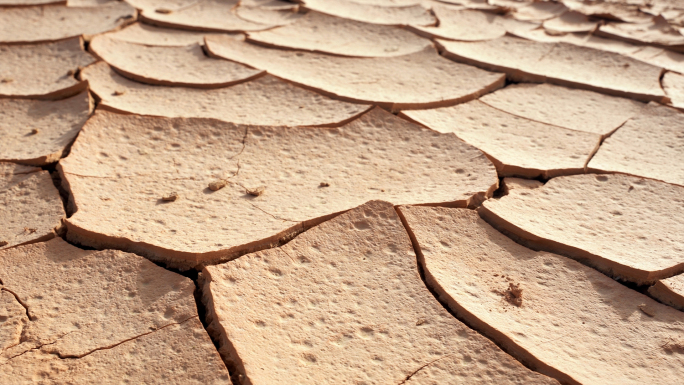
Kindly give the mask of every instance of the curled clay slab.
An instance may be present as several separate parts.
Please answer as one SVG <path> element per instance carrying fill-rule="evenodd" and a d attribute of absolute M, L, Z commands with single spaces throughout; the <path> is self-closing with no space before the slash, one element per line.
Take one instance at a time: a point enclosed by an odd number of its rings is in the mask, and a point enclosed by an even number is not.
<path fill-rule="evenodd" d="M 0 217 L 2 221 L 0 228 L 0 250 L 14 247 L 20 245 L 44 241 L 54 238 L 65 214 L 62 201 L 49 173 L 38 168 L 7 163 L 0 163 Z"/>
<path fill-rule="evenodd" d="M 58 42 L 33 45 L 12 45 L 0 46 L 0 56 L 3 60 L 3 65 L 0 69 L 0 97 L 48 99 L 59 99 L 77 94 L 87 88 L 87 82 L 77 80 L 74 75 L 78 69 L 94 62 L 95 58 L 83 51 L 81 38 L 74 38 Z"/>
<path fill-rule="evenodd" d="M 81 71 L 81 79 L 88 80 L 91 90 L 101 99 L 100 108 L 126 113 L 155 116 L 212 118 L 238 124 L 295 126 L 334 126 L 342 124 L 369 110 L 370 106 L 333 100 L 319 94 L 292 85 L 269 75 L 229 87 L 208 90 L 182 87 L 166 87 L 147 85 L 131 81 L 117 74 L 105 62 L 98 62 Z"/>
<path fill-rule="evenodd" d="M 515 357 L 564 384 L 610 384 L 677 383 L 684 374 L 684 363 L 682 329 L 684 313 L 658 303 L 650 298 L 615 281 L 591 268 L 559 255 L 527 249 L 498 232 L 470 210 L 422 207 L 400 207 L 418 251 L 420 264 L 425 272 L 426 282 L 458 317 L 464 319 L 476 330 L 491 338 Z"/>
<path fill-rule="evenodd" d="M 86 39 L 93 35 L 115 29 L 135 20 L 137 15 L 136 10 L 125 2 L 121 1 L 111 5 L 100 7 L 70 7 L 61 5 L 33 7 L 0 8 L 0 43 L 32 43 L 54 41 L 85 35 Z"/>
<path fill-rule="evenodd" d="M 528 190 L 538 188 L 544 185 L 542 182 L 536 180 L 511 177 L 506 177 L 502 179 L 501 186 L 504 195 L 508 194 L 514 190 Z"/>
<path fill-rule="evenodd" d="M 644 177 L 684 186 L 684 169 L 681 165 L 684 161 L 684 114 L 675 109 L 651 103 L 644 108 L 640 114 L 626 122 L 623 126 L 607 139 L 603 143 L 588 165 L 591 170 L 607 172 L 616 172 Z"/>
<path fill-rule="evenodd" d="M 653 44 L 679 50 L 684 50 L 684 36 L 677 30 L 671 27 L 665 19 L 660 16 L 648 23 L 610 23 L 600 26 L 599 31 L 601 34 L 612 38 L 621 39 L 642 44 Z"/>
<path fill-rule="evenodd" d="M 663 88 L 670 99 L 673 106 L 684 109 L 684 75 L 672 72 L 668 72 L 663 76 L 662 83 Z"/>
<path fill-rule="evenodd" d="M 437 20 L 428 10 L 420 5 L 411 5 L 386 7 L 373 4 L 364 4 L 356 2 L 352 0 L 305 0 L 303 6 L 308 9 L 338 17 L 362 22 L 385 25 L 392 25 L 396 26 L 411 25 L 427 26 L 436 24 Z"/>
<path fill-rule="evenodd" d="M 4 138 L 0 144 L 0 161 L 7 162 L 16 162 L 29 165 L 40 166 L 55 162 L 61 158 L 87 119 L 92 109 L 92 101 L 87 91 L 70 98 L 56 101 L 46 101 L 15 99 L 0 99 L 0 134 Z"/>
<path fill-rule="evenodd" d="M 187 5 L 184 5 L 175 9 L 163 3 L 153 10 L 149 8 L 144 8 L 141 14 L 141 19 L 147 23 L 163 27 L 168 27 L 200 31 L 227 32 L 254 31 L 262 30 L 271 28 L 275 26 L 252 22 L 241 18 L 236 15 L 232 10 L 239 4 L 239 0 L 197 0 Z"/>
<path fill-rule="evenodd" d="M 610 96 L 589 91 L 573 89 L 549 84 L 522 84 L 512 85 L 482 97 L 480 101 L 502 111 L 528 119 L 574 130 L 594 133 L 606 137 L 629 119 L 637 114 L 644 105 L 634 100 Z"/>
<path fill-rule="evenodd" d="M 554 43 L 563 42 L 613 53 L 621 54 L 654 66 L 680 73 L 684 73 L 684 54 L 679 53 L 652 46 L 647 46 L 632 44 L 624 41 L 608 39 L 595 36 L 590 34 L 574 33 L 569 33 L 561 35 L 549 35 L 543 29 L 533 30 L 523 28 L 507 30 L 514 35 L 526 39 L 538 42 L 547 43 Z"/>
<path fill-rule="evenodd" d="M 242 1 L 233 11 L 239 18 L 256 23 L 272 26 L 281 26 L 293 23 L 300 19 L 304 15 L 298 12 L 298 5 L 290 3 L 290 8 L 286 8 L 262 6 L 252 6 L 244 5 Z"/>
<path fill-rule="evenodd" d="M 306 127 L 300 128 L 239 126 L 208 119 L 169 119 L 96 112 L 82 130 L 68 157 L 59 162 L 64 184 L 73 194 L 69 205 L 75 214 L 68 219 L 68 239 L 98 248 L 114 247 L 136 252 L 171 265 L 186 268 L 202 263 L 227 260 L 243 253 L 266 247 L 371 199 L 382 198 L 398 203 L 464 206 L 491 196 L 498 184 L 494 167 L 480 151 L 449 135 L 422 128 L 377 108 L 339 128 Z"/>
<path fill-rule="evenodd" d="M 437 37 L 451 40 L 466 41 L 474 41 L 489 40 L 501 37 L 506 34 L 506 29 L 499 21 L 500 17 L 494 14 L 472 10 L 453 10 L 449 8 L 441 6 L 434 6 L 432 9 L 440 21 L 439 26 L 410 26 L 409 29 L 423 36 L 430 38 Z"/>
<path fill-rule="evenodd" d="M 204 44 L 204 36 L 213 33 L 172 29 L 168 28 L 161 28 L 140 23 L 135 23 L 117 31 L 105 34 L 108 38 L 133 43 L 154 46 L 186 46 L 194 44 Z"/>
<path fill-rule="evenodd" d="M 46 5 L 56 5 L 54 4 L 62 5 L 66 4 L 68 0 L 0 0 L 0 7 L 21 7 L 25 6 Z"/>
<path fill-rule="evenodd" d="M 543 25 L 544 29 L 556 33 L 565 33 L 588 32 L 594 31 L 598 27 L 598 22 L 589 20 L 588 17 L 578 12 L 572 11 L 568 11 L 555 18 L 544 21 Z"/>
<path fill-rule="evenodd" d="M 425 110 L 401 111 L 405 116 L 434 130 L 444 133 L 453 133 L 462 140 L 482 150 L 496 166 L 499 176 L 516 176 L 528 178 L 547 177 L 583 173 L 585 164 L 600 142 L 601 135 L 571 130 L 519 117 L 496 109 L 478 100 L 470 102 L 451 107 Z"/>
<path fill-rule="evenodd" d="M 543 187 L 522 194 L 512 193 L 497 201 L 485 202 L 481 214 L 487 221 L 503 231 L 521 239 L 532 247 L 570 256 L 595 267 L 605 273 L 624 280 L 641 284 L 668 277 L 684 271 L 684 255 L 680 252 L 684 241 L 684 188 L 666 183 L 618 174 L 612 175 L 588 174 L 550 179 Z"/>
<path fill-rule="evenodd" d="M 195 317 L 179 324 L 172 324 L 155 331 L 149 331 L 133 339 L 105 349 L 95 351 L 88 355 L 78 359 L 63 359 L 54 354 L 45 353 L 39 350 L 28 352 L 13 359 L 0 370 L 0 382 L 8 385 L 32 383 L 36 377 L 49 383 L 89 384 L 102 383 L 116 383 L 124 379 L 132 383 L 143 384 L 155 384 L 162 383 L 231 385 L 230 375 L 200 321 Z"/>
<path fill-rule="evenodd" d="M 528 5 L 514 9 L 512 15 L 515 19 L 523 21 L 541 21 L 551 19 L 561 15 L 567 11 L 567 7 L 560 3 L 541 1 L 539 2 L 534 2 Z"/>
<path fill-rule="evenodd" d="M 581 0 L 563 0 L 563 3 L 570 9 L 588 16 L 593 16 L 610 20 L 617 20 L 632 23 L 647 23 L 653 18 L 645 13 L 641 12 L 638 4 L 625 4 L 625 2 L 615 1 L 605 1 L 597 2 Z"/>
<path fill-rule="evenodd" d="M 247 41 L 268 46 L 279 47 L 354 57 L 378 57 L 399 56 L 419 52 L 428 47 L 432 46 L 431 42 L 401 28 L 360 22 L 331 16 L 314 11 L 310 11 L 298 21 L 290 25 L 259 32 L 248 33 Z"/>
<path fill-rule="evenodd" d="M 414 373 L 439 360 L 455 360 L 461 369 L 443 373 L 444 383 L 556 384 L 553 380 L 525 368 L 482 336 L 474 332 L 448 313 L 431 294 L 421 280 L 411 242 L 392 204 L 380 201 L 371 201 L 310 230 L 281 247 L 244 256 L 226 264 L 206 267 L 202 272 L 204 301 L 207 306 L 210 328 L 219 339 L 221 355 L 234 363 L 245 382 L 253 384 L 289 383 L 306 384 L 337 383 L 402 383 Z"/>
<path fill-rule="evenodd" d="M 211 54 L 267 71 L 271 74 L 333 97 L 353 102 L 372 103 L 392 110 L 426 108 L 451 105 L 470 100 L 502 86 L 504 81 L 504 75 L 481 70 L 474 67 L 452 62 L 441 57 L 434 48 L 428 47 L 419 52 L 401 56 L 385 58 L 352 58 L 326 55 L 322 54 L 265 48 L 230 38 L 218 37 L 206 37 L 207 47 Z"/>
<path fill-rule="evenodd" d="M 617 96 L 627 97 L 643 101 L 664 101 L 666 97 L 659 83 L 662 69 L 622 55 L 606 52 L 562 42 L 558 43 L 542 43 L 506 36 L 495 40 L 476 42 L 462 42 L 438 40 L 447 57 L 452 59 L 495 71 L 505 72 L 512 80 L 539 83 L 547 82 L 575 88 L 587 89 Z"/>
<path fill-rule="evenodd" d="M 249 80 L 264 74 L 264 70 L 256 70 L 234 62 L 207 57 L 199 44 L 194 44 L 183 47 L 170 47 L 148 46 L 111 39 L 104 36 L 98 36 L 93 39 L 89 46 L 89 50 L 125 76 L 133 80 L 144 83 L 171 86 L 181 86 L 203 88 L 215 88 L 228 86 Z"/>
<path fill-rule="evenodd" d="M 661 302 L 684 312 L 684 275 L 680 274 L 669 278 L 657 281 L 653 286 L 649 287 L 648 293 L 656 299 Z"/>
<path fill-rule="evenodd" d="M 208 364 L 214 372 L 202 374 L 208 378 L 228 377 L 228 373 L 198 319 L 193 293 L 196 287 L 190 279 L 166 270 L 139 256 L 114 250 L 97 251 L 81 250 L 57 238 L 47 242 L 23 246 L 0 252 L 2 291 L 12 293 L 25 308 L 24 313 L 28 318 L 24 324 L 20 342 L 4 350 L 0 355 L 0 380 L 3 384 L 26 383 L 41 371 L 47 371 L 52 381 L 62 383 L 73 374 L 80 378 L 92 362 L 89 357 L 118 346 L 119 351 L 128 351 L 119 347 L 148 335 L 154 335 L 188 322 L 194 326 L 183 335 L 198 345 L 185 348 L 201 356 L 205 361 L 194 355 L 184 355 L 152 345 L 146 349 L 147 357 L 164 362 L 194 368 L 188 372 L 171 368 L 163 373 L 169 382 L 182 383 Z M 102 377 L 93 382 L 98 383 L 120 380 L 123 373 L 114 368 L 132 360 L 109 353 L 105 361 L 110 365 L 96 364 L 97 370 Z M 57 370 L 52 362 L 43 362 L 46 356 L 62 360 L 68 370 Z M 141 368 L 152 364 L 148 358 L 136 356 L 133 368 Z M 161 368 L 155 367 L 155 375 L 160 375 Z"/>

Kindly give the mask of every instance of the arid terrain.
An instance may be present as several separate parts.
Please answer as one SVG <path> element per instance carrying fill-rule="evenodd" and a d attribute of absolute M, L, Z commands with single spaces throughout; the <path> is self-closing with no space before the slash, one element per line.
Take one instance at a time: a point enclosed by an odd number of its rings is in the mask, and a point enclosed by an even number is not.
<path fill-rule="evenodd" d="M 0 0 L 0 384 L 346 384 L 353 385 L 520 384 L 684 384 L 684 0 Z"/>

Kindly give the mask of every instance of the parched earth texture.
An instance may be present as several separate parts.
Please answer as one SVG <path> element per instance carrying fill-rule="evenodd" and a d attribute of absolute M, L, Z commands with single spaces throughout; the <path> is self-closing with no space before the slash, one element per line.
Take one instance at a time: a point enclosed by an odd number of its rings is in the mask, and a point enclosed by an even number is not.
<path fill-rule="evenodd" d="M 0 384 L 410 384 L 679 384 L 684 382 L 684 1 L 671 0 L 0 0 Z"/>

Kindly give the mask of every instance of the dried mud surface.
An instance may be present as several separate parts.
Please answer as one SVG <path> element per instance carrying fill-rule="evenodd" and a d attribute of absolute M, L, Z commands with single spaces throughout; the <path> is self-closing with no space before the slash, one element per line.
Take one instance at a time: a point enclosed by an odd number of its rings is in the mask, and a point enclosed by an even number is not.
<path fill-rule="evenodd" d="M 684 375 L 684 5 L 671 0 L 0 0 L 0 384 L 382 384 L 405 385 L 477 384 L 676 384 Z"/>

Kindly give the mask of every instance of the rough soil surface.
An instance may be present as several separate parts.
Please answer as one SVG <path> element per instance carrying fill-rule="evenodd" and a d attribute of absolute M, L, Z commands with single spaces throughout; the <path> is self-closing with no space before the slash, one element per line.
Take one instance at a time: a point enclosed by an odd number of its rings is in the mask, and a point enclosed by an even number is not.
<path fill-rule="evenodd" d="M 505 233 L 510 234 L 536 248 L 571 256 L 599 269 L 609 275 L 640 284 L 649 283 L 684 271 L 684 234 L 684 188 L 677 186 L 641 178 L 622 175 L 600 175 L 591 174 L 550 179 L 544 186 L 522 194 L 515 191 L 499 200 L 491 200 L 484 203 L 480 211 L 484 219 Z"/>
<path fill-rule="evenodd" d="M 228 372 L 198 319 L 193 294 L 195 287 L 191 280 L 160 268 L 142 257 L 118 251 L 88 251 L 77 248 L 58 238 L 47 242 L 18 247 L 0 252 L 0 276 L 3 302 L 16 301 L 21 307 L 21 312 L 12 304 L 14 316 L 8 319 L 22 328 L 14 330 L 14 344 L 4 346 L 0 355 L 0 381 L 4 384 L 26 383 L 37 378 L 48 383 L 89 383 L 125 379 L 134 382 L 158 382 L 160 377 L 171 383 L 228 383 Z M 5 320 L 0 328 L 4 332 L 8 328 Z M 2 335 L 0 344 L 8 341 Z"/>
<path fill-rule="evenodd" d="M 426 110 L 402 111 L 403 115 L 430 128 L 443 133 L 453 133 L 462 140 L 482 150 L 495 163 L 499 176 L 514 176 L 530 178 L 542 177 L 547 178 L 563 175 L 570 175 L 584 172 L 584 166 L 600 142 L 600 135 L 571 130 L 526 119 L 499 110 L 477 100 L 451 107 Z"/>
<path fill-rule="evenodd" d="M 418 52 L 432 46 L 431 42 L 403 29 L 391 26 L 380 25 L 361 22 L 330 16 L 312 10 L 295 23 L 286 26 L 258 32 L 249 32 L 247 41 L 268 46 L 278 47 L 353 57 L 383 57 L 400 56 Z"/>
<path fill-rule="evenodd" d="M 684 169 L 681 165 L 684 160 L 684 115 L 680 111 L 653 103 L 645 107 L 640 114 L 631 119 L 605 141 L 588 165 L 591 170 L 622 173 L 650 178 L 684 186 Z"/>
<path fill-rule="evenodd" d="M 211 118 L 238 124 L 296 126 L 334 126 L 342 124 L 369 110 L 371 106 L 334 100 L 324 96 L 292 85 L 269 75 L 247 82 L 228 87 L 209 90 L 185 87 L 165 87 L 141 84 L 127 79 L 119 75 L 104 62 L 99 62 L 81 71 L 81 78 L 89 82 L 91 91 L 102 101 L 98 108 L 133 114 L 173 117 L 186 117 Z M 240 108 L 229 108 L 232 106 L 240 106 Z M 268 101 L 268 105 L 264 105 L 264 100 Z"/>
<path fill-rule="evenodd" d="M 98 350 L 78 359 L 63 359 L 53 354 L 45 353 L 41 350 L 30 351 L 14 359 L 0 370 L 0 380 L 4 384 L 25 384 L 39 378 L 44 383 L 103 383 L 122 381 L 133 383 L 223 384 L 231 385 L 229 374 L 197 316 L 178 324 L 171 324 L 155 331 L 151 331 L 136 338 L 103 350 Z"/>
<path fill-rule="evenodd" d="M 67 220 L 69 240 L 99 248 L 113 247 L 136 252 L 171 265 L 186 268 L 202 263 L 231 259 L 242 253 L 265 247 L 372 199 L 385 199 L 398 204 L 448 204 L 462 207 L 491 195 L 498 185 L 493 166 L 479 150 L 458 140 L 455 136 L 424 129 L 377 108 L 340 128 L 301 128 L 237 126 L 213 120 L 152 118 L 99 112 L 84 127 L 68 158 L 59 162 L 65 185 L 72 195 L 70 205 L 75 214 Z M 208 186 L 219 180 L 228 180 L 228 185 L 214 193 Z M 164 202 L 170 193 L 178 194 L 173 202 Z"/>
<path fill-rule="evenodd" d="M 48 172 L 35 167 L 24 166 L 0 162 L 0 216 L 2 223 L 0 227 L 0 250 L 14 247 L 19 245 L 49 240 L 55 237 L 57 229 L 61 227 L 61 222 L 65 214 L 60 196 Z"/>
<path fill-rule="evenodd" d="M 66 152 L 69 146 L 78 134 L 81 128 L 88 118 L 92 109 L 92 101 L 87 91 L 70 98 L 56 101 L 47 101 L 16 99 L 0 99 L 0 130 L 4 139 L 0 142 L 0 161 L 7 162 L 16 162 L 29 165 L 41 166 L 58 161 Z"/>
<path fill-rule="evenodd" d="M 204 35 L 210 35 L 215 33 L 191 31 L 157 27 L 141 23 L 134 23 L 122 29 L 102 35 L 109 38 L 126 42 L 154 46 L 173 46 L 182 47 L 194 44 L 204 44 Z"/>
<path fill-rule="evenodd" d="M 29 7 L 13 7 L 0 10 L 0 43 L 31 43 L 55 41 L 76 37 L 83 35 L 87 37 L 97 34 L 116 29 L 135 20 L 137 13 L 135 9 L 126 2 L 122 1 L 101 7 L 71 7 L 64 5 L 56 5 Z"/>
<path fill-rule="evenodd" d="M 450 315 L 431 294 L 420 279 L 411 242 L 391 202 L 372 201 L 320 225 L 281 247 L 248 255 L 226 264 L 206 267 L 203 272 L 205 298 L 211 322 L 209 329 L 220 337 L 222 354 L 235 363 L 242 382 L 251 384 L 288 383 L 309 384 L 351 382 L 380 383 L 401 383 L 438 361 L 454 361 L 455 365 L 437 373 L 445 383 L 520 383 L 551 384 L 555 381 L 528 370 L 483 337 L 475 333 Z"/>
<path fill-rule="evenodd" d="M 87 83 L 75 79 L 74 74 L 80 67 L 84 67 L 94 62 L 95 58 L 83 51 L 81 38 L 75 38 L 53 43 L 47 43 L 35 45 L 0 45 L 0 55 L 3 59 L 3 65 L 0 74 L 0 97 L 28 98 L 59 99 L 77 94 L 87 88 Z"/>
<path fill-rule="evenodd" d="M 599 52 L 593 49 L 562 42 L 558 43 L 542 43 L 529 41 L 513 37 L 506 36 L 495 40 L 479 42 L 461 42 L 437 40 L 446 57 L 494 71 L 505 72 L 511 80 L 540 83 L 547 82 L 571 87 L 591 90 L 612 95 L 627 97 L 643 101 L 665 101 L 665 95 L 660 86 L 659 79 L 663 71 L 662 69 L 625 56 L 608 52 Z"/>
<path fill-rule="evenodd" d="M 26 309 L 29 319 L 22 331 L 21 343 L 2 352 L 0 362 L 14 366 L 11 359 L 30 350 L 38 350 L 65 358 L 78 358 L 172 324 L 182 322 L 197 316 L 193 295 L 194 285 L 190 279 L 161 268 L 139 256 L 114 250 L 96 251 L 82 250 L 67 243 L 59 237 L 47 242 L 17 247 L 0 253 L 2 289 L 12 292 Z"/>
<path fill-rule="evenodd" d="M 148 46 L 111 39 L 105 36 L 100 36 L 93 39 L 89 46 L 89 50 L 127 78 L 143 83 L 171 86 L 180 86 L 204 88 L 216 88 L 228 86 L 247 81 L 264 74 L 264 71 L 250 68 L 234 62 L 207 57 L 199 44 L 193 44 L 182 47 Z"/>
<path fill-rule="evenodd" d="M 346 19 L 382 25 L 392 25 L 396 26 L 411 25 L 429 26 L 435 24 L 438 20 L 427 9 L 418 4 L 411 4 L 392 6 L 385 6 L 375 3 L 364 2 L 348 0 L 305 0 L 303 6 L 307 9 Z"/>
<path fill-rule="evenodd" d="M 532 120 L 574 130 L 598 134 L 604 137 L 611 133 L 632 117 L 636 115 L 644 105 L 633 100 L 605 95 L 590 91 L 574 89 L 548 84 L 530 84 L 522 83 L 512 85 L 482 97 L 480 100 L 490 106 L 508 113 Z"/>
<path fill-rule="evenodd" d="M 503 86 L 505 76 L 447 60 L 441 57 L 434 48 L 429 47 L 415 53 L 396 57 L 382 58 L 350 58 L 303 52 L 265 48 L 230 38 L 208 36 L 205 40 L 211 54 L 248 65 L 255 68 L 263 69 L 271 74 L 334 97 L 349 101 L 371 103 L 395 110 L 437 107 L 464 102 Z"/>
<path fill-rule="evenodd" d="M 684 358 L 680 350 L 684 314 L 626 287 L 598 272 L 575 261 L 555 254 L 536 252 L 519 245 L 491 227 L 470 210 L 420 207 L 401 207 L 400 212 L 405 217 L 418 248 L 420 265 L 424 268 L 427 283 L 452 310 L 476 329 L 494 339 L 512 354 L 541 372 L 569 384 L 607 384 L 679 382 Z M 506 290 L 511 287 L 522 287 L 522 304 L 517 306 L 505 300 Z"/>

